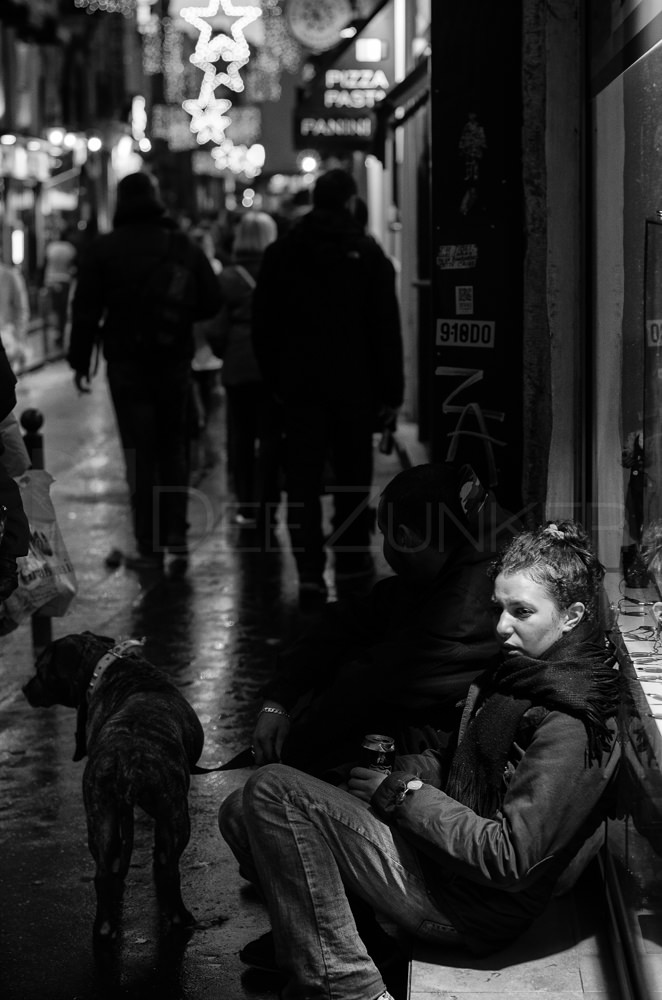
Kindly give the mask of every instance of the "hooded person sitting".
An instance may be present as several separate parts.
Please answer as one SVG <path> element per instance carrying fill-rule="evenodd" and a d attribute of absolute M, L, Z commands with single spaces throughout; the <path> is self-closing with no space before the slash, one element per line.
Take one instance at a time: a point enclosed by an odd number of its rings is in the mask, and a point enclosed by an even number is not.
<path fill-rule="evenodd" d="M 367 596 L 348 598 L 326 606 L 313 626 L 278 655 L 274 677 L 260 690 L 264 699 L 253 735 L 255 763 L 260 765 L 280 760 L 313 774 L 322 774 L 343 761 L 354 759 L 366 733 L 385 733 L 394 736 L 400 753 L 435 744 L 455 723 L 459 705 L 474 678 L 497 661 L 498 647 L 489 605 L 492 587 L 487 570 L 499 549 L 520 529 L 519 522 L 500 506 L 495 496 L 483 488 L 471 467 L 442 463 L 418 465 L 400 472 L 383 490 L 376 519 L 383 536 L 384 556 L 395 574 L 377 582 Z"/>

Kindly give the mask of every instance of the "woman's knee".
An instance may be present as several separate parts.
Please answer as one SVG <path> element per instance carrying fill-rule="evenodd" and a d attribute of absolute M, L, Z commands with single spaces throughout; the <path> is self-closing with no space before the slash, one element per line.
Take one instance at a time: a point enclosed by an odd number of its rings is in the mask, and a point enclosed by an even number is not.
<path fill-rule="evenodd" d="M 244 814 L 247 801 L 251 801 L 256 790 L 259 795 L 264 788 L 269 795 L 271 787 L 275 786 L 279 789 L 283 787 L 282 782 L 277 772 L 282 768 L 287 771 L 292 770 L 281 765 L 275 764 L 262 767 L 252 773 L 243 787 L 231 791 L 220 805 L 218 813 L 218 826 L 225 839 L 237 839 L 232 835 L 234 831 L 242 832 L 245 828 Z M 285 779 L 285 788 L 289 787 Z"/>
<path fill-rule="evenodd" d="M 281 808 L 286 799 L 290 798 L 293 792 L 303 790 L 311 795 L 310 783 L 319 784 L 318 780 L 297 769 L 281 763 L 275 763 L 262 766 L 250 776 L 244 788 L 242 803 L 242 807 L 245 812 L 253 811 L 259 816 L 260 812 Z"/>

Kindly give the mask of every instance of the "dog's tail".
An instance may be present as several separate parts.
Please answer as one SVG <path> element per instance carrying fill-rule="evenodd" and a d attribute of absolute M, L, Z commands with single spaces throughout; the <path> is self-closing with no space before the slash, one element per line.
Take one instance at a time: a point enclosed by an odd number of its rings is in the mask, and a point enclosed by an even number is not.
<path fill-rule="evenodd" d="M 220 771 L 236 769 L 253 766 L 255 762 L 255 757 L 253 747 L 248 747 L 241 751 L 224 764 L 209 768 L 201 767 L 196 764 L 191 766 L 190 770 L 191 774 L 206 774 Z"/>

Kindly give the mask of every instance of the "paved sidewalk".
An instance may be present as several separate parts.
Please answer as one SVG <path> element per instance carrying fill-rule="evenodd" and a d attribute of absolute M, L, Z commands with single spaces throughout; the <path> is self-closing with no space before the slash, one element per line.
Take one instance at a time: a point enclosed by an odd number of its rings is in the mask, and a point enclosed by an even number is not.
<path fill-rule="evenodd" d="M 76 713 L 66 708 L 31 710 L 19 690 L 34 668 L 30 622 L 0 640 L 0 873 L 4 915 L 0 933 L 0 994 L 4 1000 L 158 1000 L 267 1000 L 273 996 L 273 981 L 240 965 L 237 950 L 269 927 L 265 911 L 246 890 L 215 824 L 221 799 L 245 780 L 246 771 L 219 773 L 193 778 L 190 799 L 193 834 L 182 861 L 182 890 L 199 924 L 183 954 L 164 955 L 160 948 L 151 881 L 151 824 L 138 821 L 134 856 L 125 896 L 123 934 L 117 962 L 110 967 L 95 963 L 90 937 L 93 908 L 92 861 L 88 851 L 80 786 L 83 764 L 72 762 Z M 122 567 L 110 571 L 103 562 L 110 548 L 131 549 L 131 534 L 123 465 L 104 378 L 97 378 L 91 395 L 77 396 L 67 364 L 55 362 L 20 378 L 17 413 L 36 407 L 44 414 L 45 466 L 55 479 L 51 492 L 61 528 L 78 577 L 79 591 L 67 615 L 52 621 L 53 638 L 86 629 L 118 638 L 146 635 L 146 654 L 176 681 L 198 712 L 205 730 L 204 765 L 224 762 L 249 743 L 258 703 L 256 692 L 272 671 L 274 646 L 300 627 L 294 566 L 284 524 L 277 529 L 277 543 L 266 557 L 251 548 L 250 538 L 231 522 L 223 460 L 198 477 L 191 499 L 191 556 L 189 573 L 183 577 L 138 576 Z M 396 452 L 387 457 L 377 454 L 373 501 L 402 463 Z M 375 556 L 378 573 L 388 572 L 375 535 Z M 223 414 L 221 410 L 216 431 L 220 452 Z"/>

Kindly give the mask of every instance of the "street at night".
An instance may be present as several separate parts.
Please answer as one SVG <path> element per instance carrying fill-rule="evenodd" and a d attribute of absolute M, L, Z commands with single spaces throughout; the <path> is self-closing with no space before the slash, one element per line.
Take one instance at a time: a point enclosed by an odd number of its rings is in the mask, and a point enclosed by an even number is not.
<path fill-rule="evenodd" d="M 152 877 L 152 820 L 138 813 L 134 851 L 124 897 L 122 925 L 118 945 L 106 953 L 93 950 L 94 865 L 88 849 L 81 785 L 84 762 L 73 763 L 76 711 L 68 708 L 32 709 L 20 691 L 33 672 L 34 657 L 30 623 L 0 639 L 1 824 L 0 877 L 3 903 L 0 961 L 3 1000 L 97 1000 L 116 997 L 205 1000 L 267 1000 L 278 980 L 242 965 L 236 954 L 243 945 L 269 928 L 267 912 L 237 872 L 237 865 L 218 830 L 216 818 L 221 799 L 246 779 L 247 770 L 192 776 L 189 797 L 193 834 L 181 862 L 183 897 L 197 924 L 180 951 L 161 935 Z M 258 553 L 250 534 L 232 524 L 219 436 L 220 461 L 191 489 L 191 552 L 189 572 L 182 576 L 138 576 L 123 567 L 108 570 L 103 561 L 112 548 L 130 547 L 129 511 L 120 452 L 104 379 L 97 378 L 90 396 L 77 396 L 67 364 L 56 363 L 21 378 L 17 413 L 36 406 L 43 413 L 45 463 L 55 480 L 51 492 L 65 541 L 76 570 L 79 592 L 66 616 L 52 619 L 53 638 L 85 630 L 116 638 L 145 637 L 145 655 L 169 675 L 198 712 L 206 735 L 201 765 L 213 767 L 248 746 L 259 701 L 255 695 L 269 673 L 273 648 L 300 624 L 292 565 L 284 526 L 278 527 L 272 552 Z M 381 457 L 381 477 L 397 469 L 397 458 Z"/>

